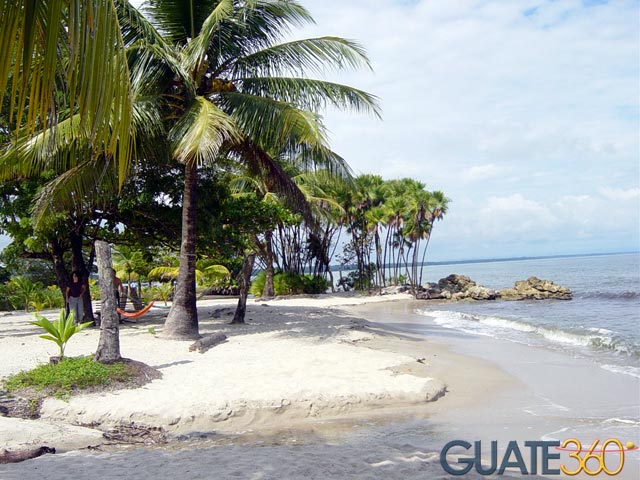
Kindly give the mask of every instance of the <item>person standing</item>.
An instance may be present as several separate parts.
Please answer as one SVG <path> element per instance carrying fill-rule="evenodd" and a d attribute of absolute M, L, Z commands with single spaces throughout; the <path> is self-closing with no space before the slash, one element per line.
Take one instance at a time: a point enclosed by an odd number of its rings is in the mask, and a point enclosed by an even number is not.
<path fill-rule="evenodd" d="M 72 283 L 66 288 L 66 300 L 70 312 L 73 311 L 74 315 L 74 323 L 79 324 L 81 323 L 84 315 L 83 296 L 87 287 L 80 281 L 80 274 L 76 271 L 72 271 Z"/>

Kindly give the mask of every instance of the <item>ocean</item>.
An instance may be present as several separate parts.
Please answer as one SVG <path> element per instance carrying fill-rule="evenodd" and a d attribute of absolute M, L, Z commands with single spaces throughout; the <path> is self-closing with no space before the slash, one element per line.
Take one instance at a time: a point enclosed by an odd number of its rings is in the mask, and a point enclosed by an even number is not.
<path fill-rule="evenodd" d="M 479 284 L 494 289 L 512 287 L 515 281 L 534 276 L 571 288 L 574 300 L 564 301 L 499 301 L 443 303 L 436 307 L 431 305 L 416 309 L 418 313 L 430 317 L 440 326 L 474 335 L 483 335 L 550 349 L 593 360 L 602 368 L 640 378 L 640 254 L 617 254 L 610 255 L 567 257 L 430 266 L 426 267 L 426 281 L 434 282 L 452 273 L 466 275 Z"/>

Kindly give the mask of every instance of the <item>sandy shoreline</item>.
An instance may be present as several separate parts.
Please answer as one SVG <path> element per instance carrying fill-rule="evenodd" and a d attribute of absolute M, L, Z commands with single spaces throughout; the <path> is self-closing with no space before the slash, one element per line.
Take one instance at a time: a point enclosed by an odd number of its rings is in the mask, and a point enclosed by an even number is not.
<path fill-rule="evenodd" d="M 638 384 L 569 356 L 486 337 L 477 337 L 445 331 L 414 311 L 419 304 L 403 294 L 368 297 L 345 295 L 289 298 L 248 303 L 247 326 L 227 325 L 235 308 L 235 299 L 206 300 L 198 303 L 202 334 L 224 332 L 229 340 L 203 353 L 189 352 L 190 342 L 165 341 L 149 331 L 160 333 L 167 309 L 154 309 L 138 323 L 125 324 L 121 331 L 121 354 L 159 369 L 164 377 L 138 389 L 75 397 L 68 401 L 46 400 L 42 418 L 34 421 L 0 418 L 0 449 L 45 445 L 55 446 L 59 452 L 18 464 L 0 466 L 0 479 L 12 480 L 40 479 L 44 471 L 50 480 L 73 478 L 211 478 L 211 470 L 221 478 L 389 479 L 450 478 L 440 466 L 439 453 L 445 443 L 453 439 L 499 440 L 503 450 L 506 442 L 558 438 L 573 434 L 586 438 L 618 435 L 634 440 L 633 425 L 625 430 L 605 420 L 618 414 L 609 407 L 636 401 Z M 34 366 L 56 352 L 54 345 L 39 339 L 37 329 L 29 325 L 30 315 L 16 313 L 0 316 L 0 377 Z M 111 446 L 101 433 L 116 425 L 161 427 L 170 441 L 145 447 Z M 68 355 L 93 354 L 97 345 L 99 331 L 87 330 L 70 340 Z M 588 393 L 572 387 L 576 378 L 594 379 Z M 631 458 L 620 479 L 634 479 L 636 457 Z M 499 478 L 520 478 L 514 471 Z M 463 478 L 488 478 L 469 474 Z"/>
<path fill-rule="evenodd" d="M 209 432 L 232 434 L 256 430 L 267 431 L 326 419 L 363 415 L 393 415 L 407 407 L 442 404 L 444 395 L 447 404 L 469 400 L 475 387 L 458 388 L 457 378 L 464 376 L 465 365 L 463 357 L 448 353 L 444 347 L 368 325 L 366 320 L 348 314 L 343 307 L 382 301 L 406 301 L 410 296 L 401 294 L 378 297 L 331 296 L 324 297 L 280 299 L 267 302 L 250 302 L 245 326 L 227 325 L 235 304 L 234 300 L 206 300 L 198 304 L 202 335 L 219 332 L 227 334 L 228 341 L 203 353 L 189 352 L 190 342 L 167 341 L 149 331 L 160 333 L 166 310 L 155 310 L 135 324 L 126 324 L 121 330 L 122 356 L 147 363 L 163 372 L 163 378 L 137 389 L 77 396 L 66 401 L 47 398 L 41 409 L 42 419 L 32 421 L 0 417 L 0 448 L 16 449 L 47 444 L 63 451 L 104 443 L 101 431 L 123 425 L 161 428 L 171 437 Z M 27 323 L 32 315 L 14 313 L 0 317 L 0 349 L 3 353 L 0 377 L 44 363 L 56 351 L 53 344 L 38 338 L 39 330 Z M 68 343 L 67 354 L 71 356 L 92 354 L 96 349 L 99 333 L 97 328 L 80 332 Z M 475 365 L 477 382 L 505 382 L 507 377 L 488 365 L 484 370 Z"/>

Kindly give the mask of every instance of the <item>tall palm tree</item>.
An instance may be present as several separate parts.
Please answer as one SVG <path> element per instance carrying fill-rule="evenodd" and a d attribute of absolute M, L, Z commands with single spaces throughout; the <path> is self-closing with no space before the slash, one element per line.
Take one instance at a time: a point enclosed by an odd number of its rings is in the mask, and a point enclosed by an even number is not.
<path fill-rule="evenodd" d="M 171 338 L 191 338 L 199 335 L 195 298 L 195 214 L 197 171 L 198 165 L 215 163 L 222 155 L 242 162 L 267 178 L 270 190 L 278 192 L 299 208 L 304 204 L 304 196 L 266 151 L 287 151 L 337 170 L 344 167 L 329 150 L 323 125 L 317 110 L 327 105 L 378 114 L 376 99 L 367 93 L 335 83 L 303 77 L 304 71 L 322 72 L 329 68 L 369 66 L 361 47 L 354 43 L 337 37 L 323 37 L 279 43 L 291 26 L 312 22 L 310 14 L 294 0 L 149 0 L 143 10 L 167 42 L 153 38 L 148 53 L 177 60 L 176 79 L 166 93 L 167 127 L 173 157 L 185 164 L 180 270 L 173 304 L 165 324 L 165 335 Z M 126 26 L 130 35 L 134 30 L 140 39 L 149 37 L 148 23 L 132 14 Z"/>

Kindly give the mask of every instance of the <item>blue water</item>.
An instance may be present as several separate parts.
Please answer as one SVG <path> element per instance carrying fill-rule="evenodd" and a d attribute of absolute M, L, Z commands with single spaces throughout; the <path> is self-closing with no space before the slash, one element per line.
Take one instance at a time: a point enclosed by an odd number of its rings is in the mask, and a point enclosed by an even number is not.
<path fill-rule="evenodd" d="M 426 280 L 432 282 L 453 273 L 466 275 L 481 285 L 496 289 L 510 287 L 518 280 L 523 280 L 531 276 L 550 280 L 560 285 L 569 287 L 573 293 L 573 301 L 495 301 L 485 302 L 427 303 L 417 311 L 432 318 L 443 327 L 473 334 L 490 336 L 527 344 L 551 348 L 594 359 L 605 369 L 640 377 L 640 254 L 620 254 L 613 255 L 556 258 L 431 266 L 426 268 Z"/>

